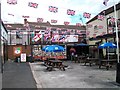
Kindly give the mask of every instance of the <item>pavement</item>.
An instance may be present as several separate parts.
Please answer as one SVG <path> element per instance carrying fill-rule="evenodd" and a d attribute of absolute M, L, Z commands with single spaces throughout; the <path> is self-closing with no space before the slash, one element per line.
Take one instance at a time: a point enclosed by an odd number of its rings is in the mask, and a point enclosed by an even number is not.
<path fill-rule="evenodd" d="M 116 72 L 115 67 L 113 67 L 108 70 L 107 71 L 105 67 L 103 67 L 100 69 L 99 70 L 98 66 L 94 65 L 91 67 L 87 65 L 88 66 L 84 66 L 83 64 L 71 62 L 72 61 L 64 61 L 64 64 L 69 66 L 66 69 L 66 71 L 62 71 L 58 69 L 55 68 L 53 71 L 47 71 L 45 66 L 44 66 L 43 62 L 38 62 L 30 63 L 30 66 L 34 77 L 36 81 L 37 88 L 113 88 L 115 90 L 120 90 L 120 84 L 116 83 Z"/>
<path fill-rule="evenodd" d="M 28 62 L 26 63 L 18 63 L 11 61 L 9 61 L 5 63 L 4 66 L 4 70 L 2 76 L 2 88 L 35 88 L 33 89 L 38 88 L 36 86 L 36 82 L 31 71 L 31 69 Z"/>

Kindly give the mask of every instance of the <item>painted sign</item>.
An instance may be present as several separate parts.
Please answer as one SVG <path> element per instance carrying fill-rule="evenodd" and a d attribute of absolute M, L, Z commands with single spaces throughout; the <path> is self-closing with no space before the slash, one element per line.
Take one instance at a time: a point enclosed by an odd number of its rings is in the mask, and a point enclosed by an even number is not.
<path fill-rule="evenodd" d="M 21 47 L 14 47 L 14 54 L 20 54 L 21 52 Z"/>

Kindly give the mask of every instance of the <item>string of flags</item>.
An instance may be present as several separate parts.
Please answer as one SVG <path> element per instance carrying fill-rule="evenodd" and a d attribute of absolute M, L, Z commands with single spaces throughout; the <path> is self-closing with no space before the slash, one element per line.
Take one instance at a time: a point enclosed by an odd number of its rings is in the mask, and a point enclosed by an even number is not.
<path fill-rule="evenodd" d="M 43 22 L 43 18 L 37 18 L 37 22 Z"/>
<path fill-rule="evenodd" d="M 68 9 L 67 12 L 67 14 L 72 16 L 75 15 L 75 11 L 70 9 Z"/>
<path fill-rule="evenodd" d="M 58 12 L 58 8 L 53 6 L 49 6 L 49 11 L 52 12 L 57 13 Z"/>
<path fill-rule="evenodd" d="M 8 5 L 9 4 L 16 5 L 17 4 L 17 0 L 7 0 Z"/>
<path fill-rule="evenodd" d="M 37 8 L 38 6 L 38 4 L 37 3 L 29 2 L 28 5 L 30 7 Z"/>

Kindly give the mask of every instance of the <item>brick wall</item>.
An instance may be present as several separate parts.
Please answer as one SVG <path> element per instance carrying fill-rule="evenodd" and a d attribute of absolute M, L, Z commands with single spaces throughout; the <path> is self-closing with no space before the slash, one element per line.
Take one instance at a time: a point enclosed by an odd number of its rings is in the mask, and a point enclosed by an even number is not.
<path fill-rule="evenodd" d="M 31 55 L 31 46 L 30 45 L 24 46 L 26 45 L 8 45 L 8 59 L 15 59 L 16 56 L 20 56 L 20 55 L 22 53 L 26 53 L 27 57 L 29 55 Z M 21 53 L 20 52 L 20 54 L 17 54 L 14 53 L 15 49 L 16 48 L 19 47 L 21 48 Z"/>

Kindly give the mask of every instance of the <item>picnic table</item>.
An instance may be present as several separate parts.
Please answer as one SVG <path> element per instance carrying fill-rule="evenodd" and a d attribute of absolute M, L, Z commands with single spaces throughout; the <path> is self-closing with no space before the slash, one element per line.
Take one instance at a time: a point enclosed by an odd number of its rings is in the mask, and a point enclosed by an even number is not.
<path fill-rule="evenodd" d="M 78 56 L 76 59 L 75 57 L 75 62 L 81 63 L 83 61 L 84 63 L 84 59 L 87 57 L 83 55 Z"/>
<path fill-rule="evenodd" d="M 100 59 L 99 68 L 101 68 L 101 66 L 105 66 L 108 71 L 110 67 L 111 68 L 113 64 L 113 63 L 117 63 L 117 59 L 109 59 L 111 60 L 106 59 L 102 59 L 101 61 Z"/>
<path fill-rule="evenodd" d="M 48 60 L 47 65 L 47 70 L 52 71 L 53 68 L 58 68 L 64 71 L 65 71 L 65 68 L 62 61 L 58 60 Z"/>
<path fill-rule="evenodd" d="M 89 64 L 91 67 L 93 63 L 96 63 L 96 65 L 99 60 L 98 58 L 89 58 L 89 57 L 85 59 L 85 64 L 83 65 L 86 65 L 86 63 L 90 63 Z"/>

